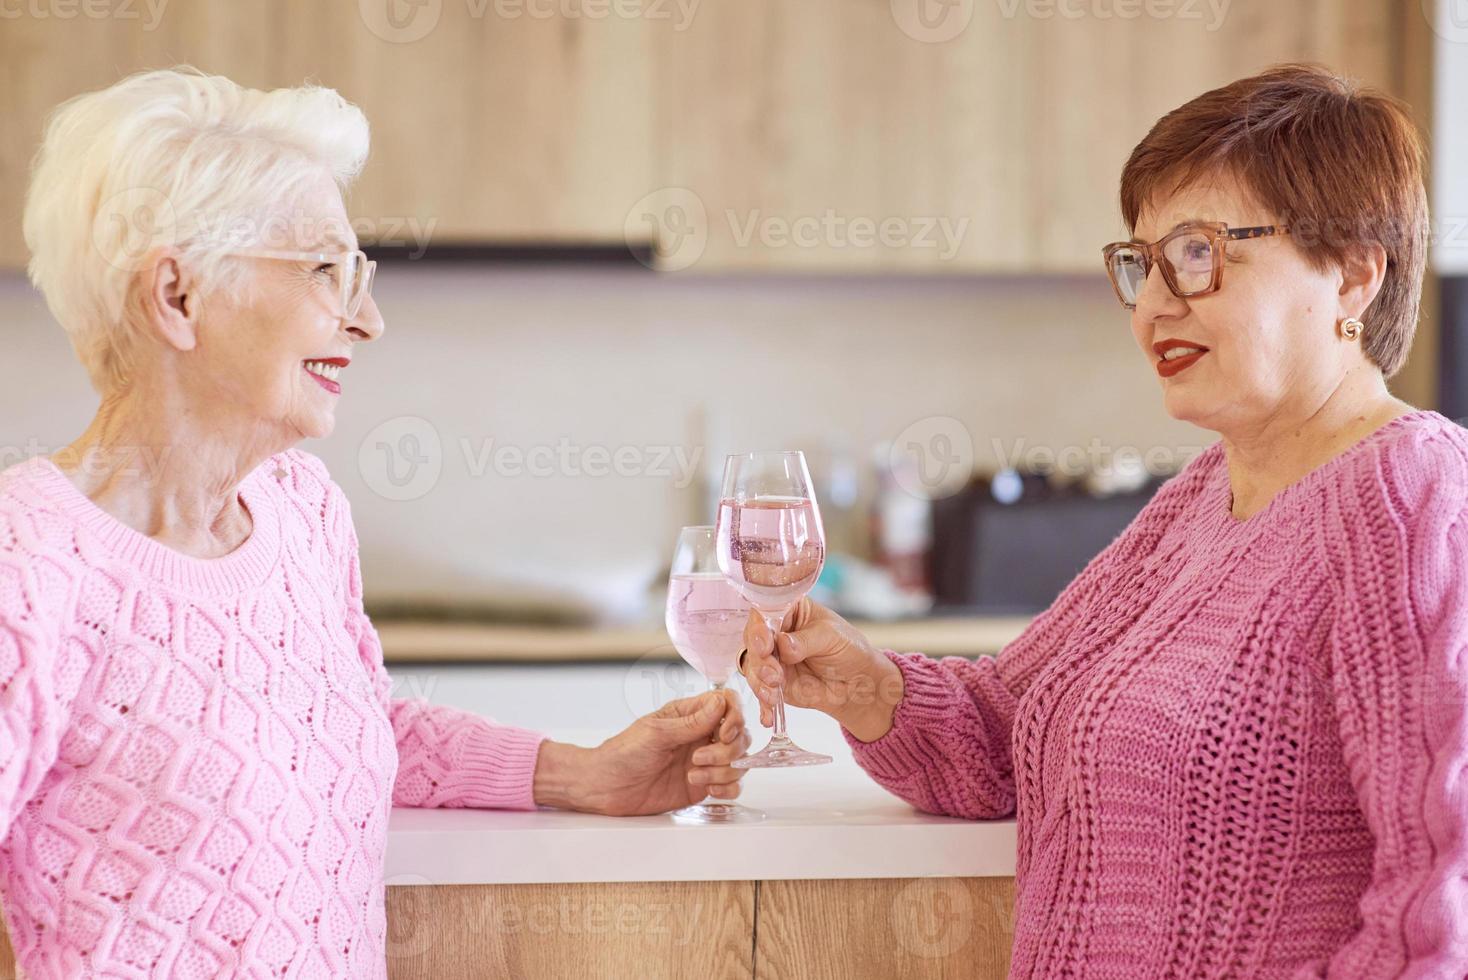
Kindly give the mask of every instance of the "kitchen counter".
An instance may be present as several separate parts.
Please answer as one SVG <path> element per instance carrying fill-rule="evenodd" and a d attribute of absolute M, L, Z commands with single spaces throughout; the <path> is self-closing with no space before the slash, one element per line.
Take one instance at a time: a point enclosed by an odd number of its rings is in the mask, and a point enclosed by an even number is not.
<path fill-rule="evenodd" d="M 971 821 L 921 814 L 874 784 L 856 765 L 834 722 L 810 712 L 794 711 L 790 731 L 799 744 L 834 756 L 830 766 L 748 772 L 740 802 L 766 812 L 764 822 L 729 826 L 683 826 L 665 816 L 612 818 L 543 809 L 536 812 L 394 809 L 390 821 L 386 862 L 389 976 L 415 979 L 469 976 L 681 978 L 807 977 L 875 980 L 901 976 L 1003 977 L 1007 974 L 1013 930 L 1015 821 Z M 642 706 L 622 697 L 619 676 L 640 676 L 635 666 L 587 665 L 436 668 L 490 673 L 495 700 L 464 683 L 439 690 L 466 705 L 522 702 L 549 688 L 560 693 L 527 708 L 500 712 L 502 720 L 516 724 L 540 718 L 611 721 Z M 615 729 L 574 729 L 551 724 L 547 730 L 556 738 L 592 745 Z M 757 747 L 768 731 L 751 725 Z"/>
<path fill-rule="evenodd" d="M 564 627 L 384 619 L 375 623 L 388 663 L 440 662 L 497 663 L 655 659 L 678 660 L 665 631 L 659 627 Z M 1020 634 L 1030 621 L 1030 617 L 973 616 L 969 617 L 935 617 L 885 622 L 852 621 L 876 646 L 903 651 L 920 651 L 933 656 L 994 654 Z"/>
<path fill-rule="evenodd" d="M 722 826 L 686 826 L 666 816 L 614 818 L 544 809 L 533 812 L 394 809 L 390 820 L 386 871 L 389 884 L 460 884 L 952 877 L 1013 877 L 1015 861 L 1015 821 L 973 821 L 922 814 L 882 789 L 858 768 L 842 740 L 801 735 L 802 744 L 834 756 L 832 765 L 786 770 L 755 770 L 746 775 L 740 803 L 765 811 L 766 819 L 757 823 Z M 767 731 L 752 727 L 756 747 L 763 744 Z"/>

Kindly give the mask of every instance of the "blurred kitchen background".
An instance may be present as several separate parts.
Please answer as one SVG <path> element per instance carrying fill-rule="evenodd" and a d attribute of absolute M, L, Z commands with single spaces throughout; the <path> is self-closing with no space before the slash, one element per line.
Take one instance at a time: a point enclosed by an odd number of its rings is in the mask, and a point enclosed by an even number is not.
<path fill-rule="evenodd" d="M 1416 349 L 1395 387 L 1415 404 L 1468 415 L 1468 208 L 1468 2 L 1428 0 L 404 0 L 31 0 L 0 12 L 0 466 L 65 444 L 85 427 L 96 401 L 63 336 L 24 279 L 20 218 L 27 166 L 51 106 L 138 69 L 189 63 L 258 88 L 321 82 L 362 106 L 373 125 L 373 154 L 348 203 L 361 239 L 380 264 L 374 292 L 389 327 L 345 372 L 336 434 L 305 447 L 324 458 L 354 504 L 369 602 L 391 660 L 571 660 L 672 656 L 661 633 L 662 588 L 677 527 L 712 522 L 723 455 L 752 448 L 804 448 L 817 478 L 831 551 L 820 596 L 870 626 L 877 642 L 935 653 L 993 653 L 1134 515 L 1159 482 L 1212 442 L 1213 434 L 1170 420 L 1099 262 L 1101 245 L 1124 236 L 1115 195 L 1122 161 L 1158 116 L 1198 93 L 1276 62 L 1318 61 L 1406 99 L 1432 143 L 1436 250 Z"/>

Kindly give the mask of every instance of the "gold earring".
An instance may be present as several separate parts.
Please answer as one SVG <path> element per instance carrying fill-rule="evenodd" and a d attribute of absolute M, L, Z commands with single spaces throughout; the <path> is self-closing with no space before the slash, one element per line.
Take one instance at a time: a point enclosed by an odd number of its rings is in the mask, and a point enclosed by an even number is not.
<path fill-rule="evenodd" d="M 1364 330 L 1364 324 L 1360 319 L 1353 317 L 1347 317 L 1341 321 L 1339 328 L 1342 336 L 1349 341 L 1354 341 L 1360 338 Z"/>

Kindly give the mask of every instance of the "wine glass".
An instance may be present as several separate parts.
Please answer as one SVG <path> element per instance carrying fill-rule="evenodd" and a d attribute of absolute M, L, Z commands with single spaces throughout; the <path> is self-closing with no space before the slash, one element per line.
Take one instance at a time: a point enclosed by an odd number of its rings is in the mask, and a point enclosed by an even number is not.
<path fill-rule="evenodd" d="M 712 690 L 721 691 L 736 671 L 739 654 L 743 647 L 742 637 L 750 606 L 720 572 L 715 551 L 715 527 L 695 526 L 681 529 L 672 563 L 664 621 L 674 645 L 681 657 L 709 681 Z M 764 812 L 708 796 L 704 801 L 676 810 L 670 815 L 679 822 L 697 824 L 754 822 L 764 819 Z"/>
<path fill-rule="evenodd" d="M 805 459 L 800 451 L 755 452 L 727 457 L 717 521 L 717 554 L 719 568 L 736 589 L 759 612 L 773 635 L 779 633 L 785 615 L 816 582 L 824 562 L 824 534 Z M 736 768 L 788 767 L 831 763 L 831 757 L 799 748 L 786 734 L 782 668 L 782 682 L 774 688 L 773 733 L 769 744 L 759 752 L 732 762 Z"/>

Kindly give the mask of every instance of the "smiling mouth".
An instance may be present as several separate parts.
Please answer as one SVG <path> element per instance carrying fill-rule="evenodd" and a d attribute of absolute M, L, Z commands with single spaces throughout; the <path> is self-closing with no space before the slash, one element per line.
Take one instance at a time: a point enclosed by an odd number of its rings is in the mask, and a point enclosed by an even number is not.
<path fill-rule="evenodd" d="M 1209 348 L 1192 343 L 1179 340 L 1168 340 L 1154 345 L 1153 350 L 1158 359 L 1155 364 L 1157 372 L 1163 378 L 1173 377 L 1190 367 L 1209 352 Z"/>
<path fill-rule="evenodd" d="M 340 394 L 341 389 L 338 380 L 340 373 L 349 363 L 345 358 L 326 360 L 308 360 L 303 362 L 303 369 L 324 389 L 333 394 Z"/>
<path fill-rule="evenodd" d="M 334 363 L 312 360 L 304 362 L 305 370 L 314 375 L 333 381 L 338 380 L 342 366 Z"/>

